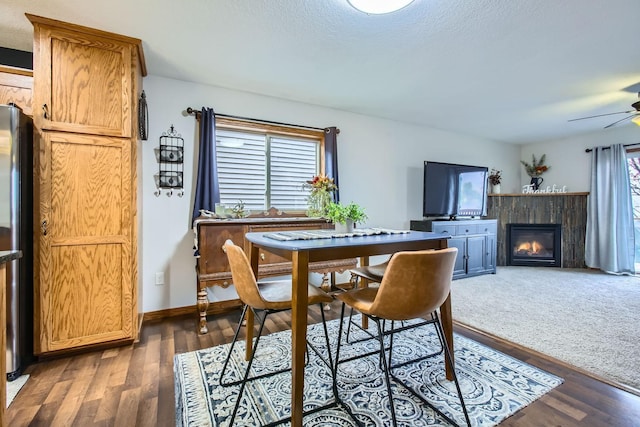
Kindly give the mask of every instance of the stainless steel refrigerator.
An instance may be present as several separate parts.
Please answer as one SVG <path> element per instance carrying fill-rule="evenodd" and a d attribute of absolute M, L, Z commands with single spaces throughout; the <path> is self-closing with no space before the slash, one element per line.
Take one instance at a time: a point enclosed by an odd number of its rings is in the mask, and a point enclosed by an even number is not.
<path fill-rule="evenodd" d="M 23 258 L 11 262 L 7 267 L 7 343 L 6 356 L 7 378 L 10 382 L 18 377 L 26 366 L 33 358 L 33 128 L 31 118 L 25 115 L 19 107 L 11 104 L 0 106 L 0 250 L 22 250 Z"/>

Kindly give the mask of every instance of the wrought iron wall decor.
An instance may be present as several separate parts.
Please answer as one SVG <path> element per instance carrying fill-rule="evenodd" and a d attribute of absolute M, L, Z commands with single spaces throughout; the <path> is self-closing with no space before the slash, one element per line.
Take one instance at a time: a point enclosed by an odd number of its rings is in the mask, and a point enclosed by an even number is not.
<path fill-rule="evenodd" d="M 148 125 L 149 127 L 148 119 L 148 109 L 146 100 L 146 96 L 144 90 L 143 90 L 140 97 L 138 107 L 138 116 L 139 138 L 146 141 L 148 138 Z"/>
<path fill-rule="evenodd" d="M 183 183 L 184 149 L 184 140 L 179 133 L 176 132 L 172 124 L 170 129 L 162 133 L 159 139 L 159 146 L 157 150 L 156 155 L 159 166 L 158 175 L 155 176 L 157 189 L 154 193 L 157 197 L 162 194 L 162 190 L 166 190 L 166 195 L 169 197 L 173 195 L 175 190 L 179 197 L 184 196 Z"/>

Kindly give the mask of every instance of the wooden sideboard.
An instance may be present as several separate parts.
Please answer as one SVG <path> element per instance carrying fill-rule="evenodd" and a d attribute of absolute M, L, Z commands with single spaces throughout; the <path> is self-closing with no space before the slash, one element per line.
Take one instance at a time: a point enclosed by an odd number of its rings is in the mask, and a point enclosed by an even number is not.
<path fill-rule="evenodd" d="M 452 235 L 447 246 L 458 248 L 458 253 L 454 267 L 453 279 L 457 279 L 476 275 L 496 273 L 496 235 L 497 225 L 495 219 L 473 219 L 469 220 L 411 220 L 410 225 L 411 230 L 427 231 L 441 234 Z"/>
<path fill-rule="evenodd" d="M 252 217 L 241 219 L 214 219 L 198 218 L 194 225 L 198 254 L 196 265 L 197 279 L 197 308 L 199 315 L 199 331 L 202 335 L 208 332 L 206 317 L 210 304 L 207 293 L 207 287 L 218 286 L 226 288 L 233 284 L 227 258 L 223 250 L 223 244 L 229 238 L 237 245 L 241 246 L 248 254 L 249 244 L 244 237 L 247 232 L 260 232 L 313 229 L 331 229 L 334 225 L 321 218 L 291 217 L 279 217 L 270 215 L 263 217 Z M 285 259 L 267 252 L 260 253 L 259 277 L 286 275 L 291 274 L 291 262 Z M 328 274 L 346 271 L 357 266 L 357 258 L 320 262 L 311 262 L 308 271 L 323 274 L 323 288 L 329 285 Z M 240 300 L 232 300 L 232 306 L 241 306 Z"/>

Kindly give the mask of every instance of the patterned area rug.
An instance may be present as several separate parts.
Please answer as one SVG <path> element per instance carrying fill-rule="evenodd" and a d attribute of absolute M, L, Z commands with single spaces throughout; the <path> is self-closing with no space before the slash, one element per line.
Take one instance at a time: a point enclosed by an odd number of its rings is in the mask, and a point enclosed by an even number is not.
<path fill-rule="evenodd" d="M 562 379 L 459 335 L 454 336 L 456 369 L 471 421 L 473 426 L 494 426 L 562 383 Z M 228 344 L 207 349 L 175 355 L 174 365 L 177 426 L 228 426 L 239 386 L 223 387 L 219 385 L 219 377 L 229 346 Z M 340 397 L 365 426 L 390 426 L 389 402 L 377 355 L 342 364 L 338 373 Z M 290 415 L 290 371 L 267 378 L 250 382 L 245 390 L 234 426 L 255 426 L 269 423 Z M 397 376 L 461 425 L 465 424 L 454 384 L 444 378 L 444 358 L 439 355 L 393 370 Z M 412 427 L 449 425 L 445 421 L 401 386 L 393 383 L 394 401 L 399 424 Z M 305 411 L 333 401 L 330 371 L 314 352 L 310 351 L 309 362 L 306 367 L 304 395 Z M 394 340 L 394 363 L 431 353 L 439 347 L 433 324 L 396 334 Z M 286 367 L 290 362 L 290 330 L 262 337 L 252 370 L 254 374 Z M 305 416 L 304 426 L 356 426 L 347 412 L 338 407 Z M 226 379 L 240 378 L 244 368 L 244 343 L 237 343 Z M 363 353 L 378 346 L 375 339 L 341 347 L 341 358 Z M 308 338 L 316 347 L 326 351 L 321 325 L 309 326 Z M 328 322 L 334 352 L 339 320 Z M 362 332 L 352 328 L 352 338 L 364 336 Z"/>

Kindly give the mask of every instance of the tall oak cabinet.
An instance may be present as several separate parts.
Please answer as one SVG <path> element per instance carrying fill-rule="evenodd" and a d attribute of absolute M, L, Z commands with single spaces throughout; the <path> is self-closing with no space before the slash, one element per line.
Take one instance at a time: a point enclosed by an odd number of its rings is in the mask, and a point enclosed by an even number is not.
<path fill-rule="evenodd" d="M 146 73 L 141 40 L 27 14 L 34 27 L 34 67 L 33 112 L 36 139 L 34 220 L 36 225 L 34 272 L 35 276 L 35 353 L 42 354 L 100 344 L 118 344 L 135 340 L 137 332 L 138 252 L 137 237 L 138 208 L 137 187 L 138 143 L 137 130 L 137 100 L 142 88 L 142 78 Z"/>

